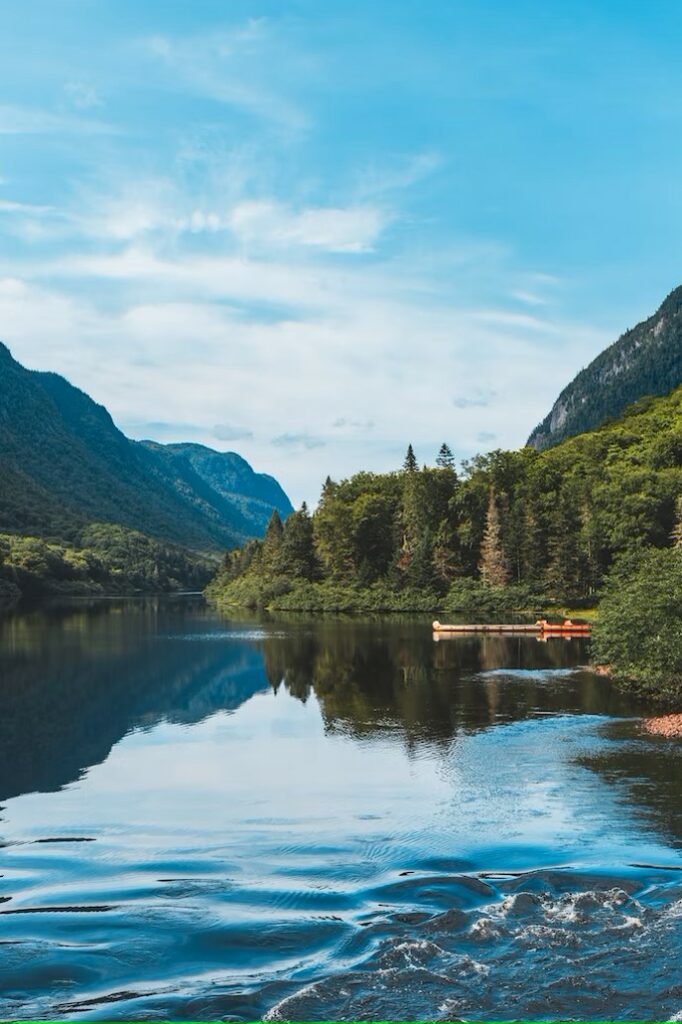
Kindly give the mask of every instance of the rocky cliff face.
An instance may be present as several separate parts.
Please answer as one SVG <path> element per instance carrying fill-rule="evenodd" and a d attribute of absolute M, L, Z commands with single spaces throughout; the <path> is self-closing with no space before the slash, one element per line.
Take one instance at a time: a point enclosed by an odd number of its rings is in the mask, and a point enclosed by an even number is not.
<path fill-rule="evenodd" d="M 647 395 L 665 395 L 682 382 L 682 286 L 669 295 L 655 314 L 630 330 L 603 352 L 563 390 L 549 413 L 530 435 L 527 444 L 540 450 L 549 447 L 569 436 L 595 428 L 609 418 L 619 415 L 627 406 Z"/>

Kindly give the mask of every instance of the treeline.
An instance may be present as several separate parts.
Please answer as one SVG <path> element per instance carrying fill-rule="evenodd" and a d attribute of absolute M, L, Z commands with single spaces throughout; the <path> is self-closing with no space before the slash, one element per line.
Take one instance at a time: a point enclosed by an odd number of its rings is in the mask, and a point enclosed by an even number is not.
<path fill-rule="evenodd" d="M 201 590 L 215 571 L 215 562 L 210 559 L 158 541 L 136 531 L 112 524 L 94 524 L 82 530 L 76 544 L 61 543 L 36 537 L 0 533 L 0 608 L 13 605 L 23 597 L 31 600 L 60 595 L 117 595 L 141 593 L 159 593 L 184 589 Z"/>
<path fill-rule="evenodd" d="M 679 499 L 682 494 L 682 388 L 663 399 L 642 399 L 619 420 L 540 453 L 529 448 L 479 455 L 457 469 L 450 447 L 443 445 L 432 467 L 419 467 L 410 446 L 401 470 L 388 474 L 360 473 L 345 481 L 326 480 L 314 514 L 304 507 L 283 522 L 274 514 L 265 537 L 229 553 L 207 593 L 221 604 L 285 608 L 412 609 L 505 607 L 542 608 L 553 604 L 595 604 L 615 566 L 648 548 L 668 548 L 682 533 Z"/>

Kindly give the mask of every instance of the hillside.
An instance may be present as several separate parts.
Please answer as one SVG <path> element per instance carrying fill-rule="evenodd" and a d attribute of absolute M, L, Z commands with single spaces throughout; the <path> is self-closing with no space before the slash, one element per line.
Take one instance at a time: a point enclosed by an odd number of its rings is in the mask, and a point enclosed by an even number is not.
<path fill-rule="evenodd" d="M 0 343 L 0 532 L 35 535 L 47 539 L 80 543 L 83 529 L 92 522 L 110 523 L 143 533 L 162 542 L 198 550 L 219 551 L 261 534 L 273 507 L 286 516 L 292 509 L 286 496 L 274 479 L 254 473 L 245 461 L 233 453 L 217 453 L 199 446 L 165 445 L 132 442 L 118 430 L 106 409 L 58 375 L 27 370 L 13 359 L 9 350 Z"/>
<path fill-rule="evenodd" d="M 573 381 L 562 391 L 549 414 L 531 433 L 527 444 L 539 450 L 549 447 L 568 437 L 595 428 L 609 418 L 619 416 L 627 406 L 647 395 L 659 396 L 667 394 L 682 383 L 682 287 L 678 287 L 665 300 L 655 314 L 627 332 L 577 375 Z"/>
<path fill-rule="evenodd" d="M 151 458 L 150 469 L 182 498 L 188 498 L 211 519 L 218 513 L 229 521 L 235 531 L 246 537 L 263 534 L 274 508 L 284 517 L 292 511 L 290 501 L 277 481 L 267 474 L 257 474 L 244 458 L 233 452 L 219 452 L 199 444 L 181 443 L 163 445 L 152 441 L 143 441 L 138 443 Z"/>

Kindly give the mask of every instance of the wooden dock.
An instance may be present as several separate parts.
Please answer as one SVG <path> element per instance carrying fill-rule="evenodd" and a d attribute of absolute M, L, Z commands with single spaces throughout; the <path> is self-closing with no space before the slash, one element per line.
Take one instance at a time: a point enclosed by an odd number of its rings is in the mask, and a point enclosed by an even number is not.
<path fill-rule="evenodd" d="M 562 623 L 552 623 L 543 619 L 531 624 L 442 624 L 435 620 L 432 627 L 435 635 L 446 634 L 472 634 L 476 633 L 495 634 L 529 634 L 545 636 L 589 636 L 591 632 L 591 624 L 566 620 Z"/>
<path fill-rule="evenodd" d="M 433 622 L 433 629 L 434 633 L 453 633 L 457 634 L 474 633 L 529 633 L 536 634 L 541 631 L 539 627 L 535 625 L 521 624 L 458 624 L 450 625 Z"/>

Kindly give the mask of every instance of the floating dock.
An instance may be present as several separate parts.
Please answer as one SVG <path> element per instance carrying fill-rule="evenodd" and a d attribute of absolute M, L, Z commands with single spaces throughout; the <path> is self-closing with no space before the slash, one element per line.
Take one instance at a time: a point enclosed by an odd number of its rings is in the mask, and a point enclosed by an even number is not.
<path fill-rule="evenodd" d="M 529 634 L 545 636 L 553 635 L 560 636 L 588 636 L 591 632 L 591 624 L 583 622 L 577 622 L 567 619 L 560 623 L 552 623 L 542 619 L 533 624 L 442 624 L 435 620 L 432 627 L 434 634 L 467 634 L 476 633 L 499 634 Z"/>

